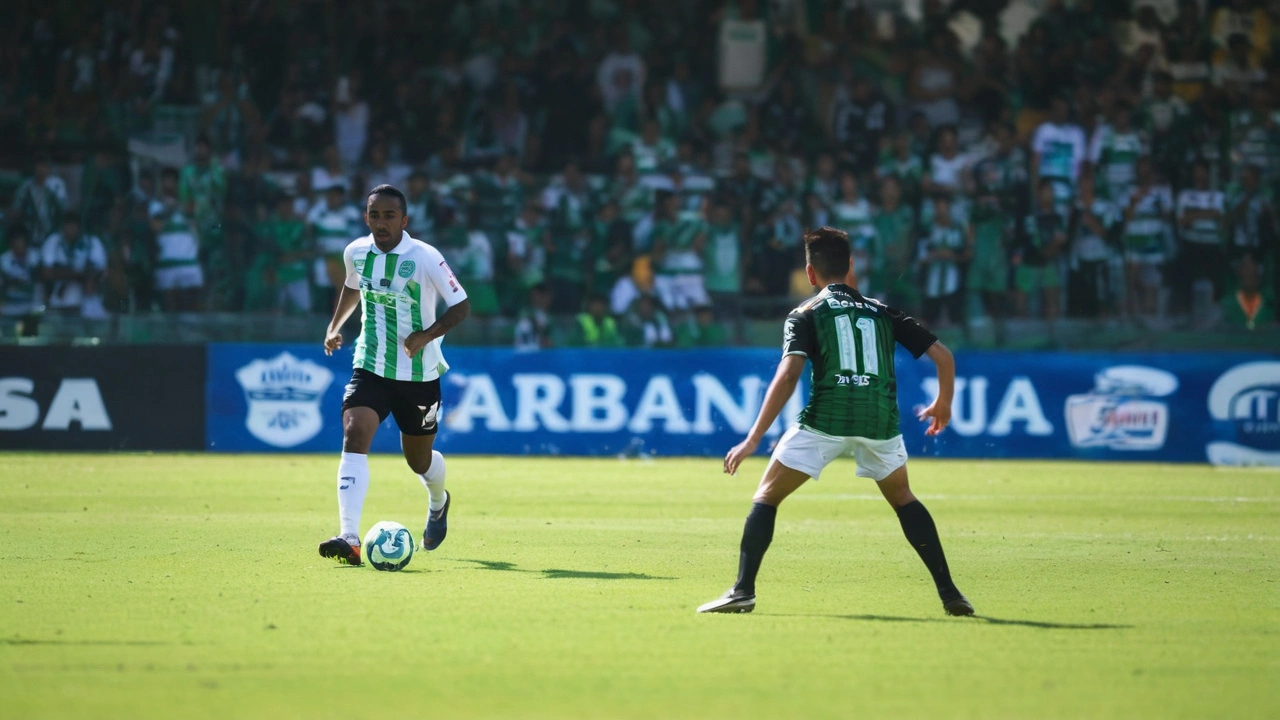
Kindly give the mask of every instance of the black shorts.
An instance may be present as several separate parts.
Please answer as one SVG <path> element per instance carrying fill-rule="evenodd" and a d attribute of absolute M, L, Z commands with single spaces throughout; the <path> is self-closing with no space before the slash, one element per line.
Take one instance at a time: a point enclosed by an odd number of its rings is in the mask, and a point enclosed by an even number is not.
<path fill-rule="evenodd" d="M 363 407 L 375 410 L 381 423 L 389 415 L 393 415 L 402 434 L 413 436 L 427 436 L 436 434 L 438 427 L 438 417 L 440 406 L 440 383 L 438 379 L 424 382 L 401 381 L 384 378 L 362 368 L 356 368 L 344 392 L 342 408 L 344 412 L 350 408 Z"/>

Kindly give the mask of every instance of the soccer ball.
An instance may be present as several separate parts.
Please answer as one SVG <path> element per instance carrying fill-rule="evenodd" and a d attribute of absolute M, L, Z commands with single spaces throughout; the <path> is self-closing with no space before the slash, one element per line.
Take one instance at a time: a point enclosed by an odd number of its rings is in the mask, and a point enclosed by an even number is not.
<path fill-rule="evenodd" d="M 413 556 L 415 545 L 413 536 L 407 528 L 397 522 L 383 521 L 377 523 L 368 530 L 363 541 L 363 554 L 366 562 L 378 571 L 399 571 L 407 565 Z"/>

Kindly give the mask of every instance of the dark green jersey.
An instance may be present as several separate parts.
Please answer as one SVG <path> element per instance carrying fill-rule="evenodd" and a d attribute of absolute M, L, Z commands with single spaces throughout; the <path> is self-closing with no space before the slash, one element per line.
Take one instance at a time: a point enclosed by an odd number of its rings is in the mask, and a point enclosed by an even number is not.
<path fill-rule="evenodd" d="M 895 342 L 901 344 L 918 359 L 937 341 L 936 337 L 912 318 L 875 300 L 863 297 L 857 290 L 842 284 L 832 284 L 790 313 L 786 322 L 783 355 L 805 355 L 812 364 L 812 386 L 810 400 L 798 419 L 802 426 L 824 434 L 840 437 L 861 437 L 879 440 L 890 439 L 900 434 L 894 356 Z"/>

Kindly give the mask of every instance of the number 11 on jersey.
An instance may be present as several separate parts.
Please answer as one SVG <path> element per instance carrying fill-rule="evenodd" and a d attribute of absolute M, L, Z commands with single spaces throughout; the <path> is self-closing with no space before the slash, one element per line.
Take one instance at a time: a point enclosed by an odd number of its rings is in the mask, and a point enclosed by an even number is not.
<path fill-rule="evenodd" d="M 874 321 L 863 316 L 856 321 L 857 335 L 861 337 L 855 337 L 855 324 L 848 315 L 836 315 L 834 319 L 840 358 L 840 370 L 850 373 L 873 376 L 879 374 L 876 330 Z M 858 345 L 861 345 L 861 368 L 857 367 Z"/>

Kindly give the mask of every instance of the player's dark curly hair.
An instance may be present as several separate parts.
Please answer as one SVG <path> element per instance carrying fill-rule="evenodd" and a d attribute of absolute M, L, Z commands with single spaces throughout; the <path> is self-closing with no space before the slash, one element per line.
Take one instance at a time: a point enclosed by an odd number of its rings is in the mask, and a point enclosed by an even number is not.
<path fill-rule="evenodd" d="M 403 192 L 394 186 L 387 184 L 382 184 L 372 189 L 367 196 L 366 203 L 374 197 L 383 195 L 397 198 L 401 206 L 402 213 L 407 213 L 407 199 Z"/>
<path fill-rule="evenodd" d="M 844 278 L 849 269 L 851 260 L 851 247 L 847 232 L 834 228 L 825 226 L 806 232 L 804 237 L 806 260 L 820 277 L 829 279 Z"/>

